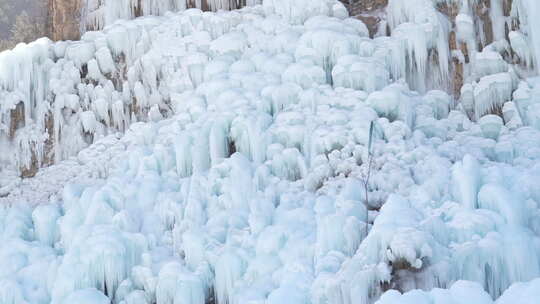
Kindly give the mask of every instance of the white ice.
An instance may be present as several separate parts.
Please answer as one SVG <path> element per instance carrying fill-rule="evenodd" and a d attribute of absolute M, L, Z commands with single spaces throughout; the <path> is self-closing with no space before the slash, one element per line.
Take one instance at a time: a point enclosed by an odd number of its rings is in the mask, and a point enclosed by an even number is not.
<path fill-rule="evenodd" d="M 0 54 L 0 242 L 0 303 L 113 303 L 118 304 L 287 303 L 340 304 L 365 303 L 464 303 L 507 304 L 511 301 L 532 304 L 538 297 L 540 270 L 540 82 L 506 60 L 495 44 L 470 54 L 473 61 L 459 101 L 442 86 L 450 77 L 448 38 L 450 26 L 429 0 L 390 0 L 387 10 L 391 36 L 369 38 L 367 27 L 359 20 L 348 18 L 342 3 L 331 0 L 303 1 L 266 0 L 236 11 L 205 12 L 195 9 L 125 20 L 115 19 L 135 17 L 131 1 L 106 2 L 105 8 L 89 7 L 108 25 L 101 31 L 88 31 L 79 42 L 55 42 L 43 39 Z M 531 68 L 531 32 L 519 30 L 510 41 L 525 69 Z M 30 179 L 17 179 L 17 171 L 43 159 L 56 162 Z M 157 14 L 184 4 L 180 2 L 142 1 L 144 15 Z M 462 6 L 458 39 L 466 44 L 475 38 L 468 23 L 469 10 Z M 25 124 L 10 135 L 12 112 L 21 111 Z M 489 14 L 501 16 L 497 6 Z"/>

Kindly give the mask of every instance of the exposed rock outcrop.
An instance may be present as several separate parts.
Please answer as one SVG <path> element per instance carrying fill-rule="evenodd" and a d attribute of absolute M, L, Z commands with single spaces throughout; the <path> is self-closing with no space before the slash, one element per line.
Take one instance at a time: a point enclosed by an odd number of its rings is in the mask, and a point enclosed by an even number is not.
<path fill-rule="evenodd" d="M 82 0 L 49 0 L 49 4 L 50 36 L 52 40 L 76 40 L 80 38 L 81 22 L 81 18 Z"/>

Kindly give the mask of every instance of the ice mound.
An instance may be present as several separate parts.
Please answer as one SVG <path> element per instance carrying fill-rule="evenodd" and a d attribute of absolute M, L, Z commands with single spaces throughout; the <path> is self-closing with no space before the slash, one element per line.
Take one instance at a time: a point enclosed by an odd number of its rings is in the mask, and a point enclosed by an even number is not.
<path fill-rule="evenodd" d="M 91 288 L 87 289 L 82 289 L 75 292 L 69 295 L 62 303 L 70 303 L 91 304 L 105 304 L 110 303 L 110 300 L 102 293 L 95 289 Z"/>
<path fill-rule="evenodd" d="M 470 302 L 485 304 L 503 304 L 519 302 L 525 304 L 536 303 L 538 296 L 537 289 L 538 279 L 525 283 L 517 283 L 506 291 L 497 301 L 493 301 L 483 290 L 480 285 L 471 282 L 463 281 L 459 281 L 453 284 L 449 290 L 435 289 L 429 292 L 420 291 L 416 290 L 408 292 L 402 295 L 398 292 L 394 291 L 390 291 L 384 294 L 376 304 L 409 303 L 432 303 L 436 304 L 443 303 L 472 303 Z"/>

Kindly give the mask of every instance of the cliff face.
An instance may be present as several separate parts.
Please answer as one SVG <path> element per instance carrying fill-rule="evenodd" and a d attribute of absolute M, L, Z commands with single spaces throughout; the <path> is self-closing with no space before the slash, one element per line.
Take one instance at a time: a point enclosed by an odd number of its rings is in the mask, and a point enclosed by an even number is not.
<path fill-rule="evenodd" d="M 49 28 L 51 40 L 75 40 L 79 39 L 81 26 L 80 23 L 80 14 L 82 6 L 81 0 L 50 0 L 48 5 L 49 9 L 50 29 Z"/>

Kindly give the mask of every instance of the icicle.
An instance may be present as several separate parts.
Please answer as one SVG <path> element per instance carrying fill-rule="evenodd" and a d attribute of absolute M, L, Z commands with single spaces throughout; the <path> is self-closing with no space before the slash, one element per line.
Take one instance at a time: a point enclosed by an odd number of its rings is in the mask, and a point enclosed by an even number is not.
<path fill-rule="evenodd" d="M 177 286 L 178 277 L 181 273 L 185 271 L 183 266 L 176 262 L 171 262 L 164 265 L 159 272 L 157 285 L 156 288 L 156 299 L 157 303 L 164 304 L 173 304 L 174 302 Z"/>
<path fill-rule="evenodd" d="M 476 53 L 474 56 L 474 73 L 476 77 L 480 78 L 484 76 L 500 73 L 507 72 L 508 70 L 508 64 L 504 60 L 500 54 L 496 52 L 484 50 L 483 52 Z"/>
<path fill-rule="evenodd" d="M 468 208 L 473 209 L 477 208 L 477 195 L 480 189 L 481 183 L 481 175 L 479 163 L 475 158 L 470 155 L 466 155 L 461 162 L 455 164 L 452 170 L 453 185 L 455 186 L 454 193 L 455 198 Z"/>
<path fill-rule="evenodd" d="M 491 4 L 489 14 L 492 24 L 492 30 L 494 37 L 492 38 L 496 41 L 505 39 L 505 17 L 503 11 L 503 0 L 493 0 L 489 3 Z"/>
<path fill-rule="evenodd" d="M 70 247 L 60 265 L 54 286 L 52 290 L 52 303 L 61 303 L 76 289 L 94 287 L 112 297 L 118 286 L 131 273 L 131 268 L 140 262 L 142 252 L 146 246 L 139 236 L 118 231 L 111 227 L 98 225 L 93 227 L 86 226 L 78 230 Z M 72 269 L 77 269 L 76 273 Z"/>
<path fill-rule="evenodd" d="M 245 269 L 244 261 L 236 254 L 231 251 L 225 251 L 219 258 L 215 267 L 215 295 L 218 303 L 235 303 L 234 285 L 236 280 L 244 273 Z"/>
<path fill-rule="evenodd" d="M 34 223 L 34 227 L 35 235 L 36 239 L 45 244 L 52 247 L 59 237 L 59 233 L 56 221 L 60 216 L 60 211 L 57 205 L 41 205 L 35 208 L 32 214 L 32 219 Z"/>
<path fill-rule="evenodd" d="M 535 58 L 531 48 L 528 43 L 527 39 L 521 32 L 513 31 L 509 33 L 509 39 L 511 44 L 512 50 L 514 50 L 519 58 L 521 62 L 525 67 L 529 68 L 533 68 L 535 65 Z"/>
<path fill-rule="evenodd" d="M 532 50 L 536 59 L 536 65 L 537 73 L 540 73 L 540 30 L 538 30 L 540 27 L 540 2 L 533 0 L 522 0 L 525 4 L 527 17 L 528 31 L 532 44 Z"/>
<path fill-rule="evenodd" d="M 191 274 L 180 274 L 178 278 L 177 286 L 176 291 L 174 298 L 174 304 L 181 304 L 185 303 L 196 304 L 206 304 L 204 285 L 200 278 L 198 276 Z"/>
<path fill-rule="evenodd" d="M 222 162 L 224 158 L 230 157 L 230 143 L 228 137 L 228 130 L 229 126 L 226 120 L 219 120 L 214 123 L 210 132 L 209 145 L 210 151 L 210 155 L 212 166 L 214 166 Z"/>
<path fill-rule="evenodd" d="M 514 87 L 512 77 L 509 73 L 500 73 L 487 76 L 481 78 L 479 83 L 474 88 L 474 105 L 476 118 L 478 119 L 484 115 L 501 108 L 505 102 L 511 100 Z"/>
<path fill-rule="evenodd" d="M 249 6 L 260 4 L 263 0 L 249 0 L 245 1 L 235 0 L 145 0 L 105 0 L 101 1 L 91 0 L 86 0 L 82 10 L 82 14 L 84 22 L 83 27 L 83 31 L 87 29 L 92 30 L 98 30 L 102 29 L 118 20 L 127 19 L 132 19 L 141 15 L 145 16 L 152 15 L 163 15 L 167 12 L 172 11 L 183 11 L 192 6 L 200 9 L 207 8 L 212 11 L 237 9 L 243 4 Z M 338 14 L 343 14 L 343 9 L 337 6 L 334 10 Z"/>

